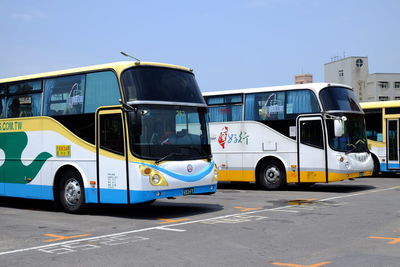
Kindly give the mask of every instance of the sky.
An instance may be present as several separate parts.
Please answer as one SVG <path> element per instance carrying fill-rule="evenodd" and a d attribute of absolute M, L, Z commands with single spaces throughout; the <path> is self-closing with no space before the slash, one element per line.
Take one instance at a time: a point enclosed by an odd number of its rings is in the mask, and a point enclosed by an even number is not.
<path fill-rule="evenodd" d="M 295 74 L 312 73 L 316 82 L 324 82 L 324 64 L 330 62 L 333 56 L 369 56 L 369 73 L 383 72 L 400 73 L 400 0 L 204 0 L 199 1 L 191 0 L 114 0 L 110 1 L 94 0 L 0 0 L 0 78 L 4 78 L 50 71 L 128 60 L 118 52 L 123 51 L 143 61 L 160 62 L 185 66 L 193 69 L 202 91 L 210 91 L 293 84 Z"/>

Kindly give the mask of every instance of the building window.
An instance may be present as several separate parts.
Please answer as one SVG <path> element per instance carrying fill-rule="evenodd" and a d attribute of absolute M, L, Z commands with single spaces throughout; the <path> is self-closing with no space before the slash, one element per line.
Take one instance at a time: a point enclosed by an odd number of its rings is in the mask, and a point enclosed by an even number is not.
<path fill-rule="evenodd" d="M 394 82 L 394 88 L 400 88 L 400 82 Z"/>
<path fill-rule="evenodd" d="M 357 59 L 356 62 L 356 67 L 361 68 L 363 65 L 363 60 L 361 59 Z"/>
<path fill-rule="evenodd" d="M 378 83 L 378 87 L 381 88 L 388 88 L 389 87 L 389 83 L 385 81 L 379 81 Z"/>
<path fill-rule="evenodd" d="M 339 70 L 339 77 L 344 77 L 344 71 L 343 70 Z"/>
<path fill-rule="evenodd" d="M 389 96 L 379 96 L 379 101 L 388 101 L 389 100 Z"/>

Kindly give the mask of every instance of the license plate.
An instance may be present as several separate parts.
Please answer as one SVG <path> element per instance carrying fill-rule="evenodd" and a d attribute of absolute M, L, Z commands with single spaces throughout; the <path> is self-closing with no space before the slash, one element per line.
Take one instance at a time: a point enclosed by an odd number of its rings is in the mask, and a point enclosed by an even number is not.
<path fill-rule="evenodd" d="M 190 195 L 194 193 L 194 188 L 187 188 L 183 190 L 183 195 Z"/>

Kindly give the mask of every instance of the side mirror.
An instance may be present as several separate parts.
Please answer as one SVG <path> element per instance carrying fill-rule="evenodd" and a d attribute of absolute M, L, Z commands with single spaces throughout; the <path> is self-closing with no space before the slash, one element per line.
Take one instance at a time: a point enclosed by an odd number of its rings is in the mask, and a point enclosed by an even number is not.
<path fill-rule="evenodd" d="M 343 136 L 344 132 L 344 121 L 346 120 L 339 119 L 341 120 L 336 120 L 335 118 L 334 123 L 334 131 L 335 137 L 339 137 Z"/>

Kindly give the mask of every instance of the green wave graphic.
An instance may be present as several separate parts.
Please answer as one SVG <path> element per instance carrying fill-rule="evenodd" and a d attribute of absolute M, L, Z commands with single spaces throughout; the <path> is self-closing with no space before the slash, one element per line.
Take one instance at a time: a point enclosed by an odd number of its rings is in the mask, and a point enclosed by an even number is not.
<path fill-rule="evenodd" d="M 46 152 L 41 153 L 27 166 L 22 163 L 21 158 L 23 150 L 27 147 L 28 139 L 26 132 L 10 132 L 8 133 L 0 133 L 0 149 L 4 150 L 5 156 L 4 162 L 0 169 L 0 182 L 7 183 L 12 183 L 25 184 L 33 181 L 45 162 L 52 156 L 50 153 Z M 28 181 L 25 179 L 29 178 Z"/>

